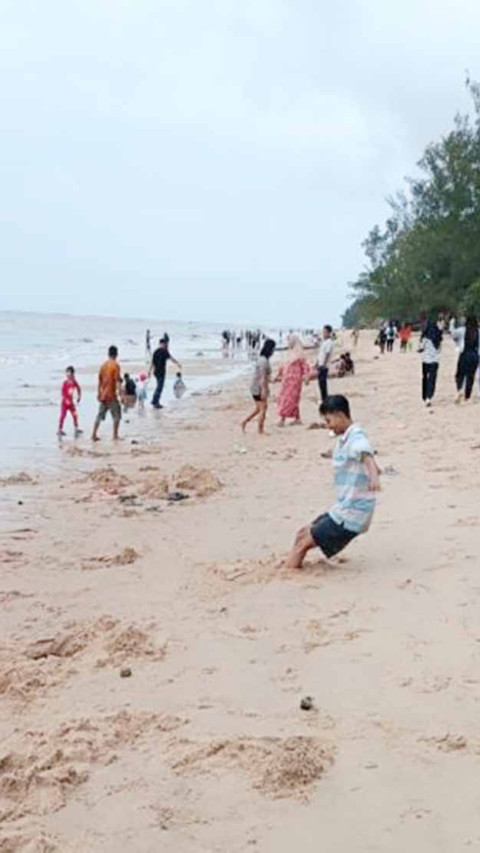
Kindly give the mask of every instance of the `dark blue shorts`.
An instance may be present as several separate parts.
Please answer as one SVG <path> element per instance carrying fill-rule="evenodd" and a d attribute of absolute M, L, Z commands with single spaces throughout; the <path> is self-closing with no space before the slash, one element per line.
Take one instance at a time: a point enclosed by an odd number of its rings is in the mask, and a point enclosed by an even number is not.
<path fill-rule="evenodd" d="M 316 544 L 322 551 L 327 558 L 332 557 L 340 552 L 355 538 L 360 534 L 347 530 L 343 524 L 337 524 L 327 512 L 318 517 L 311 525 L 310 533 Z"/>

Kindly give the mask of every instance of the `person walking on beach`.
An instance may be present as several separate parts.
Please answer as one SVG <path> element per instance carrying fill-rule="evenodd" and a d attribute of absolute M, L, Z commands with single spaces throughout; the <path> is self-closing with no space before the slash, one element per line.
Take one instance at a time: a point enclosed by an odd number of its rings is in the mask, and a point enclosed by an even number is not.
<path fill-rule="evenodd" d="M 83 433 L 79 428 L 78 416 L 75 401 L 75 395 L 77 403 L 80 403 L 82 395 L 81 389 L 75 377 L 75 371 L 73 365 L 66 368 L 66 378 L 62 385 L 61 394 L 61 410 L 57 435 L 61 437 L 65 436 L 64 427 L 66 417 L 69 412 L 73 420 L 75 432 L 74 433 L 76 439 Z"/>
<path fill-rule="evenodd" d="M 386 338 L 387 352 L 393 352 L 394 344 L 395 340 L 397 336 L 397 331 L 395 326 L 392 320 L 390 320 L 386 330 Z"/>
<path fill-rule="evenodd" d="M 324 402 L 328 395 L 328 378 L 329 366 L 332 356 L 334 345 L 332 336 L 333 330 L 331 325 L 324 325 L 322 335 L 323 339 L 320 347 L 317 365 L 319 389 L 320 389 L 321 401 Z"/>
<path fill-rule="evenodd" d="M 310 366 L 305 358 L 303 345 L 299 335 L 291 334 L 288 340 L 288 347 L 289 351 L 286 364 L 281 366 L 277 378 L 282 382 L 278 400 L 279 426 L 284 426 L 286 418 L 292 418 L 295 424 L 301 424 L 300 411 L 300 402 L 303 382 L 308 382 L 310 371 Z"/>
<path fill-rule="evenodd" d="M 426 406 L 430 408 L 435 393 L 437 377 L 439 367 L 440 351 L 442 340 L 442 333 L 435 321 L 429 320 L 426 325 L 421 337 L 419 350 L 422 354 L 422 399 Z"/>
<path fill-rule="evenodd" d="M 114 440 L 118 440 L 119 436 L 119 428 L 122 416 L 120 400 L 122 391 L 122 382 L 120 366 L 117 361 L 118 355 L 118 350 L 116 346 L 111 345 L 108 351 L 108 359 L 100 368 L 98 380 L 98 400 L 100 405 L 97 417 L 94 424 L 92 439 L 94 442 L 99 441 L 98 432 L 101 422 L 105 420 L 107 413 L 110 412 L 113 422 L 113 436 Z"/>
<path fill-rule="evenodd" d="M 176 365 L 179 371 L 183 370 L 180 363 L 169 353 L 169 336 L 165 333 L 159 342 L 159 346 L 153 354 L 149 375 L 154 374 L 156 381 L 156 386 L 151 403 L 155 409 L 159 409 L 163 408 L 160 402 L 161 397 L 165 383 L 167 364 L 169 360 Z"/>
<path fill-rule="evenodd" d="M 242 422 L 242 431 L 245 432 L 248 423 L 258 416 L 258 432 L 263 435 L 268 405 L 269 391 L 272 370 L 270 363 L 270 359 L 275 349 L 276 345 L 275 341 L 268 339 L 264 343 L 254 369 L 254 374 L 250 389 L 255 405 L 253 412 Z"/>
<path fill-rule="evenodd" d="M 379 347 L 381 355 L 385 354 L 385 349 L 387 341 L 387 333 L 385 324 L 382 324 L 379 330 L 377 338 L 375 342 Z"/>
<path fill-rule="evenodd" d="M 475 315 L 471 315 L 467 317 L 465 325 L 460 327 L 453 332 L 452 337 L 459 348 L 459 354 L 456 375 L 457 397 L 456 402 L 460 403 L 463 396 L 463 387 L 464 389 L 464 397 L 467 402 L 470 399 L 473 387 L 475 376 L 479 362 L 479 335 L 478 322 Z"/>
<path fill-rule="evenodd" d="M 146 349 L 147 359 L 150 359 L 151 355 L 151 334 L 150 329 L 146 329 Z"/>
<path fill-rule="evenodd" d="M 375 493 L 380 489 L 379 470 L 375 460 L 372 447 L 363 429 L 352 421 L 348 399 L 342 395 L 334 395 L 326 399 L 320 406 L 320 411 L 326 421 L 328 427 L 338 437 L 333 456 L 334 475 L 337 497 L 337 501 L 329 511 L 321 515 L 309 525 L 298 531 L 293 547 L 286 561 L 287 568 L 301 569 L 306 553 L 318 546 L 327 559 L 339 553 L 358 535 L 367 531 L 371 523 L 376 503 Z"/>
<path fill-rule="evenodd" d="M 412 332 L 412 328 L 410 324 L 406 323 L 401 327 L 399 334 L 400 342 L 400 352 L 408 352 L 409 344 Z"/>

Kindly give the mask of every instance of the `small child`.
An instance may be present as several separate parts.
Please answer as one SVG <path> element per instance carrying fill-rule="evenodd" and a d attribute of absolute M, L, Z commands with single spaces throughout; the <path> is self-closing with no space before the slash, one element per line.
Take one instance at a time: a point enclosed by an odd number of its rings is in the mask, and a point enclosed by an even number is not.
<path fill-rule="evenodd" d="M 138 380 L 137 397 L 139 405 L 139 409 L 143 411 L 145 407 L 145 403 L 147 399 L 148 393 L 148 374 L 144 372 L 139 374 Z"/>
<path fill-rule="evenodd" d="M 362 428 L 351 420 L 349 401 L 342 395 L 328 396 L 320 408 L 320 412 L 324 417 L 328 427 L 338 438 L 333 455 L 334 475 L 337 497 L 337 501 L 328 513 L 320 515 L 312 524 L 301 529 L 297 534 L 294 545 L 286 561 L 287 567 L 300 569 L 307 552 L 315 547 L 319 547 L 327 559 L 332 557 L 344 549 L 356 536 L 367 531 L 372 519 L 376 503 L 375 492 L 380 489 L 379 472 L 372 447 Z"/>
<path fill-rule="evenodd" d="M 177 371 L 176 377 L 176 381 L 174 382 L 173 389 L 174 395 L 176 399 L 180 399 L 184 394 L 186 390 L 186 387 L 182 377 L 182 373 Z"/>
<path fill-rule="evenodd" d="M 77 409 L 75 403 L 75 392 L 77 396 L 77 403 L 80 403 L 82 395 L 81 389 L 75 377 L 75 372 L 74 367 L 70 366 L 66 368 L 66 379 L 62 386 L 62 390 L 61 409 L 59 425 L 57 434 L 60 438 L 66 435 L 63 429 L 67 413 L 71 413 L 75 429 L 75 438 L 77 438 L 82 434 L 82 430 L 79 430 Z"/>

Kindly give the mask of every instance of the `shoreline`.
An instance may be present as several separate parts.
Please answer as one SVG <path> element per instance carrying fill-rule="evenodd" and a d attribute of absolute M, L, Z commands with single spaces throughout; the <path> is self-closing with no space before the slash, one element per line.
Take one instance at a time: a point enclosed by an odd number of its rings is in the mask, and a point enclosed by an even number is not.
<path fill-rule="evenodd" d="M 318 417 L 318 391 L 314 382 L 303 391 L 303 426 L 275 429 L 272 403 L 265 439 L 250 431 L 243 437 L 238 424 L 250 405 L 247 386 L 240 377 L 215 394 L 195 398 L 195 420 L 180 419 L 164 429 L 162 446 L 124 444 L 116 450 L 106 439 L 94 457 L 66 457 L 62 476 L 0 490 L 21 496 L 22 505 L 12 500 L 1 539 L 4 643 L 0 652 L 0 729 L 6 757 L 0 772 L 0 832 L 8 851 L 79 853 L 225 852 L 289 853 L 299 844 L 309 853 L 323 847 L 343 853 L 402 853 L 407 848 L 429 853 L 478 843 L 480 828 L 474 781 L 478 770 L 478 539 L 477 508 L 480 490 L 471 476 L 479 408 L 453 406 L 454 347 L 445 342 L 434 409 L 425 411 L 420 404 L 421 361 L 416 353 L 376 356 L 370 335 L 364 335 L 356 354 L 357 376 L 333 381 L 330 388 L 350 398 L 355 419 L 365 427 L 386 473 L 372 528 L 327 567 L 314 551 L 300 572 L 279 567 L 297 529 L 332 505 L 332 465 L 320 455 L 332 446 L 327 431 L 307 429 Z M 189 496 L 177 502 L 166 499 L 175 488 Z M 300 702 L 312 695 L 313 710 L 301 711 Z"/>

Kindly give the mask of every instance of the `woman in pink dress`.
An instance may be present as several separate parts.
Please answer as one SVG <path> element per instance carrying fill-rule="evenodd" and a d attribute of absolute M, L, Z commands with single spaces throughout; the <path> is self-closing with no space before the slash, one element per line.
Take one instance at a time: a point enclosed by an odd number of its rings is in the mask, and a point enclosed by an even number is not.
<path fill-rule="evenodd" d="M 277 380 L 281 380 L 281 387 L 278 400 L 278 412 L 280 420 L 279 425 L 284 426 L 286 418 L 292 418 L 295 424 L 301 424 L 300 411 L 300 401 L 303 381 L 308 383 L 310 376 L 310 367 L 305 357 L 302 342 L 297 335 L 291 334 L 288 342 L 289 352 L 286 364 L 280 368 Z"/>

